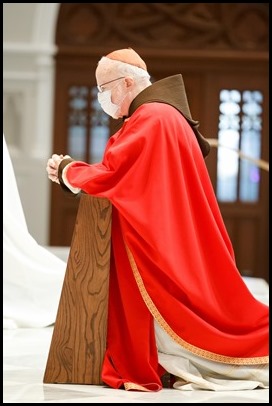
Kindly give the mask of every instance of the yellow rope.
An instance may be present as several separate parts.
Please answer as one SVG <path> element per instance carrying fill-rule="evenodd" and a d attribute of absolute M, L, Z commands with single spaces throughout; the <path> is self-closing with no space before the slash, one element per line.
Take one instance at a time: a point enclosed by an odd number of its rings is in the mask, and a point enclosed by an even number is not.
<path fill-rule="evenodd" d="M 259 167 L 269 172 L 269 163 L 261 159 L 256 159 L 249 156 L 243 153 L 238 149 L 233 148 L 220 144 L 218 140 L 214 138 L 207 138 L 208 143 L 209 141 L 210 146 L 221 147 L 229 149 L 238 153 L 239 156 L 243 159 L 249 160 L 250 161 L 255 164 Z"/>

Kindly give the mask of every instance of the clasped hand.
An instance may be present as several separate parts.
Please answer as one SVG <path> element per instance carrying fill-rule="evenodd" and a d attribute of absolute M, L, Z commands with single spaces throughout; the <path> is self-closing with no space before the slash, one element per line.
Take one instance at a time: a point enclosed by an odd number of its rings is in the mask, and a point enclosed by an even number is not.
<path fill-rule="evenodd" d="M 46 170 L 48 174 L 48 177 L 50 180 L 59 184 L 58 171 L 59 165 L 61 161 L 65 158 L 69 158 L 71 157 L 67 155 L 63 156 L 62 154 L 58 155 L 59 154 L 53 154 L 52 156 L 47 162 Z"/>

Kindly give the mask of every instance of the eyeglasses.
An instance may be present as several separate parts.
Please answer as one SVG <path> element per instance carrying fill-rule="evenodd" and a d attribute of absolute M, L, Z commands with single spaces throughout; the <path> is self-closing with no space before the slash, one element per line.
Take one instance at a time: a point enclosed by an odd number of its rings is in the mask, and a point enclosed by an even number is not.
<path fill-rule="evenodd" d="M 103 86 L 104 86 L 115 81 L 125 78 L 126 77 L 119 77 L 119 78 L 109 81 L 97 86 L 98 90 L 100 93 L 103 92 Z"/>

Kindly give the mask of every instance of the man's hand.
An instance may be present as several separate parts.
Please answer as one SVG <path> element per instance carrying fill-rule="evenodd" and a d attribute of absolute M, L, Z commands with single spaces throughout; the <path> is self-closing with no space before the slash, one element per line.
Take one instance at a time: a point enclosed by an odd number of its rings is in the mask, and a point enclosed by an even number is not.
<path fill-rule="evenodd" d="M 49 159 L 48 160 L 46 168 L 47 174 L 48 172 L 48 177 L 50 180 L 59 184 L 60 183 L 58 177 L 58 168 L 61 161 L 65 158 L 70 158 L 70 156 L 68 155 L 63 156 L 61 153 L 61 155 L 53 154 L 51 158 Z"/>

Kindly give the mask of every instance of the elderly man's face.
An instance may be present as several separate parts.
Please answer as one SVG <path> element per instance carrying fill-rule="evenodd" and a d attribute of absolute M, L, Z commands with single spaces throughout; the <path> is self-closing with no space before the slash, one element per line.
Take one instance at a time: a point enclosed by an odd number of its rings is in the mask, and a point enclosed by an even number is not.
<path fill-rule="evenodd" d="M 109 111 L 109 107 L 105 108 L 105 97 L 109 97 L 111 102 L 119 107 L 118 112 L 118 117 L 127 116 L 130 104 L 135 95 L 133 92 L 134 88 L 134 79 L 129 76 L 123 76 L 120 74 L 120 70 L 113 68 L 112 63 L 108 63 L 107 60 L 102 60 L 98 65 L 95 73 L 97 84 L 98 91 L 101 95 L 101 97 L 99 96 L 100 101 L 103 100 L 104 109 Z M 103 92 L 110 91 L 110 95 L 108 96 L 102 97 Z"/>
<path fill-rule="evenodd" d="M 95 73 L 98 89 L 99 91 L 103 91 L 103 87 L 105 86 L 105 89 L 110 90 L 112 87 L 112 85 L 115 85 L 115 79 L 119 79 L 121 75 L 114 71 L 116 70 L 111 68 L 107 63 L 103 61 L 103 62 L 99 64 L 97 68 Z"/>
<path fill-rule="evenodd" d="M 117 86 L 115 85 L 118 85 L 117 81 L 121 81 L 119 80 L 124 79 L 126 78 L 123 76 L 115 79 L 113 79 L 109 81 L 104 82 L 97 86 L 99 92 L 101 93 L 105 90 L 111 90 Z"/>

